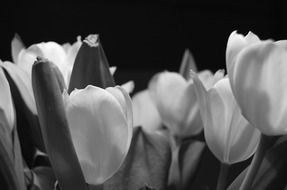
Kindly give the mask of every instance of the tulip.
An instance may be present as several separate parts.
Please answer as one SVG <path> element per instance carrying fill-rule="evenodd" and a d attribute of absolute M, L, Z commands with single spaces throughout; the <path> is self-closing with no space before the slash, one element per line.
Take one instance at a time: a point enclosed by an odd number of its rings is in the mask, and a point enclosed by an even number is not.
<path fill-rule="evenodd" d="M 231 54 L 230 52 L 235 52 L 234 47 L 238 47 L 240 43 L 245 43 L 244 39 L 249 37 L 241 38 L 239 34 L 232 33 L 228 40 L 227 53 L 227 57 L 231 57 L 226 62 L 229 73 L 232 89 L 236 99 L 242 111 L 242 113 L 250 123 L 261 131 L 264 135 L 278 135 L 287 134 L 287 130 L 286 126 L 287 122 L 287 111 L 286 107 L 287 97 L 286 85 L 287 77 L 287 67 L 285 63 L 287 59 L 287 54 L 284 41 L 278 42 L 274 42 L 270 40 L 264 41 L 254 40 L 258 42 L 241 47 L 241 50 L 236 53 Z M 236 41 L 236 38 L 241 39 Z"/>
<path fill-rule="evenodd" d="M 133 111 L 134 126 L 141 126 L 146 130 L 151 132 L 156 130 L 159 129 L 162 125 L 161 119 L 156 107 L 155 106 L 151 98 L 150 93 L 150 92 L 146 89 L 135 94 L 132 99 Z"/>
<path fill-rule="evenodd" d="M 249 123 L 241 114 L 240 109 L 237 104 L 232 93 L 228 77 L 226 77 L 220 80 L 211 88 L 207 91 L 194 73 L 193 75 L 194 83 L 196 87 L 196 93 L 200 103 L 200 111 L 204 127 L 204 133 L 207 145 L 216 157 L 219 160 L 223 163 L 232 164 L 246 160 L 255 152 L 259 141 L 260 133 L 256 128 L 252 127 Z"/>
<path fill-rule="evenodd" d="M 11 95 L 10 88 L 9 84 L 6 78 L 2 68 L 0 66 L 0 87 L 1 91 L 0 96 L 0 108 L 4 113 L 8 123 L 8 125 L 10 128 L 11 133 L 15 125 L 15 120 L 16 120 L 15 116 L 15 112 L 13 103 Z"/>
<path fill-rule="evenodd" d="M 119 169 L 127 154 L 130 146 L 132 135 L 132 127 L 133 123 L 132 118 L 132 106 L 130 96 L 120 87 L 110 87 L 105 89 L 88 85 L 85 89 L 72 91 L 69 96 L 66 92 L 64 95 L 64 102 L 67 118 L 72 139 L 84 176 L 87 183 L 96 185 L 102 183 L 114 174 Z"/>
<path fill-rule="evenodd" d="M 202 129 L 202 122 L 200 116 L 197 98 L 196 97 L 193 80 L 186 81 L 180 74 L 173 72 L 166 72 L 168 71 L 157 74 L 151 80 L 149 84 L 149 89 L 151 97 L 159 113 L 163 123 L 171 132 L 175 136 L 179 136 L 184 137 L 198 134 Z M 199 76 L 207 89 L 213 83 L 214 77 L 210 71 L 203 71 L 199 73 Z"/>

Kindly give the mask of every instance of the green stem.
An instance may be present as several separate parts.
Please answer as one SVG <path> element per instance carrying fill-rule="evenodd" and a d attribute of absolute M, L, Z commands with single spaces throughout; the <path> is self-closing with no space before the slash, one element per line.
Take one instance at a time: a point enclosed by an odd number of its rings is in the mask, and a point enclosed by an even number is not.
<path fill-rule="evenodd" d="M 255 179 L 257 173 L 263 160 L 264 156 L 267 151 L 272 145 L 274 141 L 272 141 L 276 138 L 269 136 L 267 136 L 263 134 L 261 134 L 261 138 L 256 152 L 253 158 L 246 175 L 240 187 L 240 190 L 250 190 L 252 187 L 252 183 Z"/>
<path fill-rule="evenodd" d="M 227 176 L 228 173 L 229 165 L 225 163 L 221 163 L 219 177 L 218 176 L 217 188 L 215 189 L 220 190 L 225 190 L 226 188 L 227 178 L 228 174 Z"/>

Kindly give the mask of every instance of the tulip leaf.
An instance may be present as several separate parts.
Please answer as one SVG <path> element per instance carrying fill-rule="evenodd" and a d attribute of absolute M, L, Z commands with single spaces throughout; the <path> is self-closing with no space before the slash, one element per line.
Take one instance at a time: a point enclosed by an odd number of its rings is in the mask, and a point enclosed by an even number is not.
<path fill-rule="evenodd" d="M 83 190 L 87 188 L 81 168 L 72 142 L 68 124 L 66 117 L 60 86 L 57 78 L 50 62 L 44 59 L 38 58 L 34 64 L 32 70 L 32 84 L 41 127 L 44 141 L 50 161 L 56 177 L 62 190 Z"/>
<path fill-rule="evenodd" d="M 283 136 L 277 142 L 266 154 L 254 181 L 252 189 L 256 190 L 279 189 L 283 189 L 287 187 L 287 183 L 285 179 L 285 177 L 287 174 L 287 138 Z"/>
<path fill-rule="evenodd" d="M 24 180 L 24 172 L 22 163 L 23 161 L 22 159 L 20 146 L 16 127 L 15 126 L 11 132 L 7 121 L 4 113 L 2 109 L 0 109 L 0 174 L 1 188 L 3 182 L 3 186 L 7 187 L 3 189 L 13 189 L 26 190 L 26 188 Z"/>
<path fill-rule="evenodd" d="M 227 189 L 228 190 L 236 190 L 240 189 L 240 187 L 248 170 L 249 167 L 248 167 L 244 169 L 235 179 L 229 186 Z"/>
<path fill-rule="evenodd" d="M 184 53 L 180 67 L 179 72 L 186 80 L 189 80 L 190 76 L 190 70 L 194 70 L 192 71 L 197 72 L 197 69 L 195 61 L 191 53 L 187 48 Z"/>
<path fill-rule="evenodd" d="M 39 148 L 40 150 L 45 151 L 45 148 L 41 132 L 40 127 L 39 121 L 37 115 L 34 115 L 28 107 L 25 102 L 21 95 L 21 94 L 17 86 L 5 68 L 3 68 L 4 72 L 9 83 L 13 100 L 17 116 L 22 116 L 20 117 L 16 117 L 17 123 L 17 128 L 21 147 L 22 153 L 23 156 L 29 167 L 33 166 L 32 165 L 34 156 L 36 149 L 35 147 Z"/>
<path fill-rule="evenodd" d="M 80 48 L 76 57 L 73 69 L 71 76 L 69 88 L 68 92 L 70 93 L 72 91 L 76 88 L 79 89 L 83 89 L 88 85 L 92 85 L 97 86 L 103 88 L 112 87 L 116 85 L 110 71 L 108 62 L 98 36 L 99 35 L 89 35 L 83 42 Z"/>
<path fill-rule="evenodd" d="M 117 189 L 120 190 L 134 190 L 139 189 L 146 186 L 154 188 L 158 190 L 165 190 L 167 187 L 168 172 L 169 170 L 171 159 L 171 152 L 170 145 L 168 141 L 167 137 L 161 134 L 153 133 L 149 133 L 145 131 L 140 127 L 135 127 L 133 132 L 133 136 L 130 149 L 126 158 L 124 162 L 121 167 L 115 175 L 104 183 L 104 189 L 107 190 Z"/>
<path fill-rule="evenodd" d="M 178 156 L 179 168 L 181 178 L 180 182 L 181 184 L 180 186 L 184 189 L 189 189 L 186 187 L 188 187 L 193 183 L 199 164 L 203 151 L 205 147 L 205 143 L 201 141 L 195 140 L 187 140 L 189 141 L 184 141 L 180 147 Z"/>

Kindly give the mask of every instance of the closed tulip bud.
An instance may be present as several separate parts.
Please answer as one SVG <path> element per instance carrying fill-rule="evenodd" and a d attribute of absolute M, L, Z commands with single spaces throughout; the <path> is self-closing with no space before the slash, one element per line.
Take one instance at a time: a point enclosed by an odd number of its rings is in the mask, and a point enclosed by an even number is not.
<path fill-rule="evenodd" d="M 153 131 L 153 132 L 160 128 L 162 125 L 161 119 L 156 107 L 155 106 L 151 98 L 149 91 L 146 89 L 135 94 L 132 99 L 133 108 L 133 112 L 134 126 L 142 126 L 145 130 L 149 131 Z"/>
<path fill-rule="evenodd" d="M 155 104 L 160 115 L 163 123 L 170 130 L 173 135 L 178 136 L 184 137 L 198 134 L 202 129 L 202 123 L 199 111 L 198 103 L 197 98 L 195 92 L 193 80 L 185 80 L 180 74 L 173 72 L 163 72 L 154 76 L 151 80 L 149 84 L 149 88 L 150 94 L 154 103 Z M 209 71 L 203 71 L 199 73 L 201 79 L 208 88 L 214 79 L 213 74 Z"/>
<path fill-rule="evenodd" d="M 195 74 L 192 74 L 196 88 L 196 93 L 200 103 L 200 111 L 204 126 L 204 134 L 208 146 L 213 153 L 222 163 L 231 164 L 246 160 L 255 152 L 259 141 L 260 133 L 257 129 L 251 126 L 246 119 L 242 116 L 239 108 L 233 96 L 228 78 L 224 78 L 220 80 L 211 88 L 207 91 Z"/>
<path fill-rule="evenodd" d="M 65 94 L 64 99 L 66 113 L 72 139 L 86 182 L 90 184 L 100 184 L 110 177 L 119 169 L 127 154 L 130 146 L 132 135 L 132 105 L 129 95 L 120 87 L 111 87 L 104 90 L 104 89 L 93 86 L 87 86 L 85 89 L 72 91 L 71 95 Z"/>
<path fill-rule="evenodd" d="M 269 41 L 261 41 L 245 47 L 236 55 L 236 59 L 233 63 L 227 62 L 227 67 L 233 64 L 231 71 L 230 79 L 233 92 L 238 103 L 242 111 L 242 113 L 250 123 L 261 131 L 264 135 L 278 135 L 287 134 L 287 111 L 286 107 L 287 97 L 286 83 L 287 79 L 287 66 L 286 68 L 287 52 L 284 41 L 278 42 Z M 233 52 L 232 47 L 228 47 L 227 52 Z"/>

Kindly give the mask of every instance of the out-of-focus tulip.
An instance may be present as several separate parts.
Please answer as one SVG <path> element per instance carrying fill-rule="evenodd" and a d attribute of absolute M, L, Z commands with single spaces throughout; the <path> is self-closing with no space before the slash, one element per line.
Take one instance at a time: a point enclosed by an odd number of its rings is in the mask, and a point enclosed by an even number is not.
<path fill-rule="evenodd" d="M 13 103 L 11 95 L 10 88 L 9 84 L 1 67 L 0 68 L 0 87 L 1 91 L 0 96 L 0 109 L 2 109 L 5 115 L 8 122 L 9 126 L 12 132 L 15 124 L 15 112 Z"/>
<path fill-rule="evenodd" d="M 228 68 L 231 86 L 235 97 L 242 111 L 242 113 L 250 123 L 261 131 L 264 135 L 278 135 L 287 134 L 287 126 L 286 128 L 287 120 L 287 92 L 286 88 L 287 82 L 287 67 L 286 63 L 287 57 L 287 53 L 284 41 L 278 42 L 274 42 L 270 40 L 264 41 L 254 40 L 258 42 L 242 47 L 236 54 L 232 55 L 229 53 L 235 51 L 234 49 L 248 37 L 244 38 L 237 34 L 232 33 L 227 44 L 234 44 L 227 46 L 227 57 L 234 57 L 231 59 L 227 59 L 226 63 Z M 242 39 L 236 41 L 237 38 Z"/>
<path fill-rule="evenodd" d="M 197 96 L 199 100 L 201 116 L 203 121 L 205 138 L 208 146 L 215 156 L 223 163 L 231 164 L 246 160 L 255 152 L 260 138 L 260 133 L 257 129 L 250 125 L 246 119 L 241 114 L 241 112 L 233 96 L 229 81 L 227 77 L 220 80 L 211 88 L 207 91 L 198 78 L 195 73 L 191 75 L 194 81 Z"/>
<path fill-rule="evenodd" d="M 84 175 L 87 183 L 92 184 L 100 184 L 113 175 L 120 167 L 128 152 L 132 136 L 132 127 L 133 123 L 132 118 L 132 105 L 131 100 L 127 92 L 120 87 L 111 87 L 104 89 L 93 86 L 88 86 L 84 89 L 80 90 L 75 90 L 69 95 L 66 93 L 64 97 L 65 108 L 73 143 Z"/>
<path fill-rule="evenodd" d="M 149 84 L 149 89 L 151 97 L 153 101 L 156 106 L 161 118 L 164 125 L 169 128 L 173 135 L 183 137 L 198 134 L 202 129 L 202 123 L 199 111 L 198 103 L 197 98 L 195 92 L 193 80 L 186 81 L 180 74 L 173 72 L 166 72 L 168 71 L 157 74 L 151 80 Z M 214 79 L 213 74 L 209 71 L 202 71 L 198 74 L 200 78 L 206 87 L 208 89 L 212 83 Z"/>
<path fill-rule="evenodd" d="M 134 126 L 141 126 L 146 130 L 150 131 L 154 131 L 160 128 L 162 125 L 161 119 L 156 107 L 155 107 L 154 103 L 151 98 L 150 95 L 149 91 L 146 89 L 135 94 L 132 99 L 133 108 L 133 112 Z"/>

